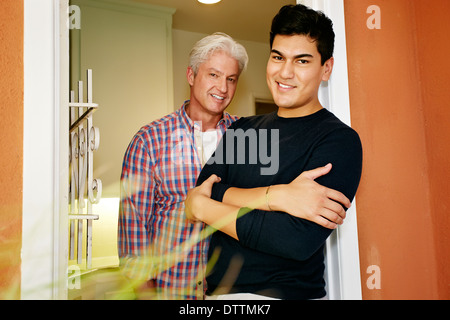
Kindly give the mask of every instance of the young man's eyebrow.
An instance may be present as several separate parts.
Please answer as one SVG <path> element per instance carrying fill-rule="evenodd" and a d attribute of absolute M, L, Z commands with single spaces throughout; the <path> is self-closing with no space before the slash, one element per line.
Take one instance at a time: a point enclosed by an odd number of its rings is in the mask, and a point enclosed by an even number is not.
<path fill-rule="evenodd" d="M 277 55 L 283 56 L 283 54 L 277 50 L 273 49 L 272 48 L 271 53 L 279 54 Z"/>
<path fill-rule="evenodd" d="M 305 53 L 301 54 L 294 56 L 294 59 L 299 59 L 307 57 L 309 58 L 313 58 L 313 55 Z M 277 54 L 281 56 L 284 56 L 284 54 L 283 54 L 277 50 L 276 49 L 272 49 L 271 52 Z"/>
<path fill-rule="evenodd" d="M 294 58 L 294 59 L 309 58 L 313 58 L 313 55 L 309 54 L 299 54 L 298 56 L 297 54 Z"/>

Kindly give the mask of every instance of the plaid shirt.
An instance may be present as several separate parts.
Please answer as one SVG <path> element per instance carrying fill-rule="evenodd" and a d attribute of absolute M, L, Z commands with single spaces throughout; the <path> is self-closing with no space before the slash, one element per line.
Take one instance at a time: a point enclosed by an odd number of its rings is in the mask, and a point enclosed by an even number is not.
<path fill-rule="evenodd" d="M 206 253 L 209 239 L 202 239 L 203 223 L 192 223 L 187 220 L 184 211 L 184 202 L 187 192 L 194 187 L 198 176 L 202 168 L 202 154 L 201 143 L 196 143 L 201 131 L 201 123 L 193 122 L 186 113 L 185 108 L 189 100 L 180 109 L 141 128 L 129 145 L 124 157 L 121 179 L 121 198 L 119 215 L 118 246 L 122 269 L 128 278 L 143 280 L 155 279 L 160 299 L 202 299 L 204 294 L 204 269 L 206 265 Z M 228 126 L 238 118 L 225 113 L 216 128 L 218 142 Z"/>

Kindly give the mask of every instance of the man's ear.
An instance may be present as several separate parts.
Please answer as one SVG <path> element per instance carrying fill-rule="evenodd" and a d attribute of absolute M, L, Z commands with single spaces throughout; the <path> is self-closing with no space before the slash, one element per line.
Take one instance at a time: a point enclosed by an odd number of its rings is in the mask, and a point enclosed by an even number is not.
<path fill-rule="evenodd" d="M 332 57 L 326 61 L 323 66 L 324 70 L 324 72 L 322 77 L 322 81 L 327 81 L 329 80 L 332 73 L 333 68 L 334 64 L 334 58 Z"/>
<path fill-rule="evenodd" d="M 188 67 L 187 70 L 186 77 L 187 75 L 187 80 L 190 86 L 193 86 L 194 82 L 195 75 L 193 70 L 192 67 Z"/>

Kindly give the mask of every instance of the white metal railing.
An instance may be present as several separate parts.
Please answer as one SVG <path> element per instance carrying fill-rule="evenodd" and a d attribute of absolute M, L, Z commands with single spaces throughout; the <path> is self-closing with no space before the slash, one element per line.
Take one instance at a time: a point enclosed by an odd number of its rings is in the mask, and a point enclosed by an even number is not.
<path fill-rule="evenodd" d="M 93 179 L 93 165 L 94 151 L 98 149 L 100 138 L 99 128 L 93 126 L 93 114 L 97 109 L 99 104 L 93 103 L 92 84 L 92 69 L 87 69 L 87 102 L 83 102 L 83 81 L 78 81 L 78 102 L 75 102 L 75 92 L 71 90 L 69 103 L 70 113 L 70 150 L 69 154 L 70 162 L 70 175 L 69 198 L 70 207 L 69 216 L 70 223 L 69 242 L 69 257 L 72 261 L 75 257 L 75 250 L 77 253 L 77 263 L 81 265 L 83 258 L 83 221 L 86 220 L 86 268 L 91 270 L 92 264 L 92 220 L 98 220 L 99 216 L 93 213 L 93 204 L 97 204 L 100 200 L 102 191 L 102 184 L 100 179 Z"/>

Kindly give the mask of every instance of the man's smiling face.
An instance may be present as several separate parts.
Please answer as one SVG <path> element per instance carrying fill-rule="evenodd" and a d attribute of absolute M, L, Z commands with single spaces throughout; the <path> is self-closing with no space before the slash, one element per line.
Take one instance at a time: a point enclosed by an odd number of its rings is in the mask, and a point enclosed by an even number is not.
<path fill-rule="evenodd" d="M 275 103 L 279 108 L 278 115 L 284 117 L 296 117 L 308 115 L 314 113 L 322 108 L 318 99 L 318 90 L 322 81 L 327 81 L 330 77 L 333 65 L 333 57 L 321 65 L 321 56 L 317 48 L 316 42 L 309 37 L 304 35 L 276 35 L 273 43 L 270 57 L 267 66 L 267 84 L 273 96 Z"/>
<path fill-rule="evenodd" d="M 190 108 L 195 108 L 203 111 L 211 115 L 221 115 L 226 108 L 231 102 L 235 93 L 240 72 L 238 61 L 223 51 L 218 51 L 211 54 L 208 60 L 202 63 L 199 67 L 197 74 L 195 76 L 192 69 L 188 67 L 188 81 L 191 87 L 191 95 Z"/>

